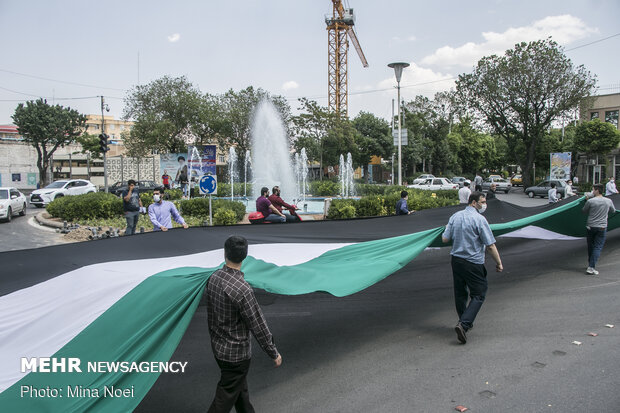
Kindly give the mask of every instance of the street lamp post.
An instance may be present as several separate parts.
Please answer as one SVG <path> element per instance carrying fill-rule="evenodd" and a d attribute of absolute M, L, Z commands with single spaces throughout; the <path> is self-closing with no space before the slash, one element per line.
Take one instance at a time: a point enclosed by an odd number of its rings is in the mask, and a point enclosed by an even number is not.
<path fill-rule="evenodd" d="M 400 86 L 400 81 L 402 76 L 402 72 L 404 68 L 410 66 L 410 63 L 398 62 L 388 64 L 388 67 L 393 68 L 394 70 L 397 82 L 398 97 L 397 102 L 399 102 L 398 109 L 398 160 L 399 164 L 398 171 L 398 185 L 402 187 L 402 127 L 401 123 Z"/>
<path fill-rule="evenodd" d="M 109 106 L 105 103 L 104 96 L 100 96 L 101 100 L 101 133 L 105 136 L 105 132 L 104 128 L 105 124 L 104 119 L 104 110 L 110 112 Z M 103 152 L 104 172 L 104 185 L 105 191 L 107 194 L 108 190 L 107 157 L 106 155 L 107 146 Z"/>

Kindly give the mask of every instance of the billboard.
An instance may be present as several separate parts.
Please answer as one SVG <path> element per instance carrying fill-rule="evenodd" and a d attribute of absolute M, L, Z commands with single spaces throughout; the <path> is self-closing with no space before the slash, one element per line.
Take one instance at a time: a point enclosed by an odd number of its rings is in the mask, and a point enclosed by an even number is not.
<path fill-rule="evenodd" d="M 170 177 L 171 187 L 179 187 L 179 181 L 183 172 L 187 175 L 187 153 L 168 153 L 166 154 L 160 154 L 160 177 L 167 173 Z"/>
<path fill-rule="evenodd" d="M 187 161 L 189 176 L 191 177 L 191 181 L 197 181 L 203 175 L 216 175 L 216 145 L 205 145 L 203 146 L 189 146 L 188 149 Z"/>
<path fill-rule="evenodd" d="M 550 153 L 550 179 L 570 179 L 571 165 L 571 152 L 564 152 L 560 153 Z"/>

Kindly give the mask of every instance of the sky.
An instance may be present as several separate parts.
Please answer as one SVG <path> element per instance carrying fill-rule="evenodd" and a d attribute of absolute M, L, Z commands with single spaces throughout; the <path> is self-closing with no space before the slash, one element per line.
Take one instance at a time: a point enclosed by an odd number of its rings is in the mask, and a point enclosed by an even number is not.
<path fill-rule="evenodd" d="M 10 124 L 16 107 L 21 102 L 41 97 L 87 114 L 101 113 L 99 96 L 104 95 L 111 114 L 118 118 L 123 114 L 123 99 L 130 88 L 166 76 L 185 76 L 203 92 L 217 94 L 253 86 L 287 98 L 294 112 L 298 107 L 298 97 L 308 97 L 327 107 L 327 36 L 325 16 L 331 13 L 331 0 L 160 1 L 126 0 L 0 0 L 0 124 Z M 386 66 L 391 62 L 408 62 L 411 66 L 404 71 L 401 86 L 402 99 L 409 100 L 420 94 L 431 97 L 437 92 L 451 89 L 458 74 L 470 72 L 478 60 L 485 55 L 500 54 L 518 42 L 551 37 L 565 48 L 567 56 L 577 65 L 583 65 L 597 77 L 600 93 L 620 93 L 620 0 L 469 0 L 446 0 L 439 2 L 412 0 L 345 0 L 345 7 L 353 7 L 356 18 L 355 31 L 369 64 L 368 69 L 363 67 L 353 47 L 349 50 L 349 114 L 351 118 L 363 110 L 388 120 L 396 94 L 394 71 Z"/>

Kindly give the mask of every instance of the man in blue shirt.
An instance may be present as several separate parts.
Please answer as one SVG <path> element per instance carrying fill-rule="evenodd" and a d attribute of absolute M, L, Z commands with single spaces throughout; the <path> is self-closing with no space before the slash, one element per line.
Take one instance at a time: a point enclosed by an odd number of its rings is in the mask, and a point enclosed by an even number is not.
<path fill-rule="evenodd" d="M 413 210 L 409 212 L 407 204 L 408 196 L 408 192 L 403 190 L 402 192 L 401 190 L 401 199 L 396 203 L 395 214 L 398 215 L 408 215 L 416 211 Z"/>
<path fill-rule="evenodd" d="M 484 265 L 486 248 L 496 263 L 496 271 L 501 272 L 503 268 L 494 237 L 487 221 L 482 215 L 486 209 L 486 198 L 482 192 L 476 191 L 470 195 L 467 207 L 451 216 L 442 237 L 443 243 L 453 242 L 451 254 L 451 262 L 453 273 L 455 304 L 459 320 L 455 328 L 458 340 L 464 345 L 467 341 L 466 332 L 473 327 L 473 322 L 484 301 L 488 286 L 487 281 L 487 272 Z M 468 305 L 468 295 L 471 299 Z"/>
<path fill-rule="evenodd" d="M 188 224 L 183 220 L 175 206 L 172 202 L 163 200 L 164 188 L 156 188 L 153 192 L 153 197 L 154 203 L 148 207 L 148 214 L 150 219 L 154 226 L 154 231 L 166 231 L 172 228 L 172 223 L 171 218 L 174 218 L 175 221 L 180 224 L 186 229 L 188 228 Z"/>

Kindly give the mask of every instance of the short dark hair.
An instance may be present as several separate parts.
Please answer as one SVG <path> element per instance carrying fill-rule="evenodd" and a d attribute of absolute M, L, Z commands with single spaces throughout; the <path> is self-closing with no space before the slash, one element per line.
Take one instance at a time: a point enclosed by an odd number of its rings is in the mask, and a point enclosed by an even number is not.
<path fill-rule="evenodd" d="M 464 186 L 470 186 L 470 182 L 466 181 L 464 181 Z"/>
<path fill-rule="evenodd" d="M 475 201 L 475 202 L 479 202 L 480 200 L 480 198 L 486 198 L 485 194 L 483 192 L 477 191 L 475 191 L 471 193 L 468 199 L 468 204 L 470 204 Z"/>
<path fill-rule="evenodd" d="M 136 185 L 136 181 L 132 179 L 129 179 L 128 182 L 128 186 L 132 185 Z"/>
<path fill-rule="evenodd" d="M 600 194 L 604 193 L 604 186 L 601 184 L 597 184 L 593 185 L 593 190 L 597 190 Z"/>
<path fill-rule="evenodd" d="M 404 198 L 408 196 L 408 192 L 404 190 L 402 191 L 401 192 L 401 198 Z"/>
<path fill-rule="evenodd" d="M 556 186 L 557 185 L 553 182 L 551 182 L 550 186 L 552 187 L 550 188 L 555 188 Z"/>
<path fill-rule="evenodd" d="M 262 196 L 269 192 L 269 189 L 266 187 L 262 187 L 261 190 L 261 196 Z"/>
<path fill-rule="evenodd" d="M 158 187 L 154 188 L 153 192 L 154 190 L 154 192 L 157 191 L 161 194 L 165 193 L 164 192 L 164 187 Z"/>
<path fill-rule="evenodd" d="M 179 156 L 177 159 L 177 161 L 181 160 L 185 161 L 186 160 L 184 156 Z"/>
<path fill-rule="evenodd" d="M 225 242 L 224 246 L 225 256 L 226 259 L 234 263 L 240 263 L 247 257 L 248 249 L 248 242 L 244 237 L 240 236 L 233 235 L 228 238 Z"/>
<path fill-rule="evenodd" d="M 278 189 L 279 191 L 279 186 L 275 185 L 277 186 L 274 186 L 272 189 L 272 193 L 275 193 Z"/>

